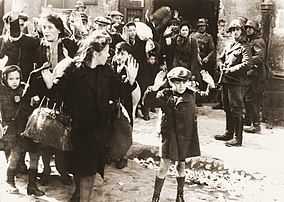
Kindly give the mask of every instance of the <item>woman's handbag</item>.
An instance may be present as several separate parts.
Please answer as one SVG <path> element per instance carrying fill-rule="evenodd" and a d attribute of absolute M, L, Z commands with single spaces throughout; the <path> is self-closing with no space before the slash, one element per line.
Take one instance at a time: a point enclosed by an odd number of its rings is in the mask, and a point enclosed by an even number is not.
<path fill-rule="evenodd" d="M 116 161 L 124 157 L 132 144 L 132 130 L 133 128 L 131 124 L 130 125 L 130 120 L 129 115 L 128 115 L 126 110 L 120 102 L 118 103 L 117 116 L 114 118 L 112 128 L 112 132 L 109 139 L 108 146 L 108 157 L 110 161 Z"/>
<path fill-rule="evenodd" d="M 62 151 L 69 151 L 72 149 L 71 138 L 71 118 L 60 110 L 55 110 L 55 107 L 51 109 L 47 107 L 42 107 L 42 104 L 45 98 L 44 97 L 38 108 L 35 109 L 29 118 L 24 132 L 21 134 L 24 136 L 32 139 L 34 141 L 46 145 L 56 148 Z"/>

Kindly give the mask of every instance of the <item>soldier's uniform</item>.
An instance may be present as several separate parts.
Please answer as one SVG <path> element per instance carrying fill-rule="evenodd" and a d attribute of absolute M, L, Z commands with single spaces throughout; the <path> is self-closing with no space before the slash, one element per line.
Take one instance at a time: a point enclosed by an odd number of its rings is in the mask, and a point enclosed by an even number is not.
<path fill-rule="evenodd" d="M 215 135 L 214 139 L 226 141 L 226 146 L 241 146 L 243 137 L 243 111 L 245 107 L 244 104 L 244 97 L 245 87 L 248 85 L 247 72 L 250 68 L 251 54 L 250 48 L 246 46 L 244 39 L 245 31 L 244 26 L 240 20 L 233 20 L 228 28 L 230 32 L 237 28 L 242 30 L 242 34 L 238 40 L 230 42 L 224 49 L 220 56 L 221 67 L 226 69 L 221 71 L 223 71 L 221 79 L 222 89 L 222 97 L 224 108 L 226 115 L 226 132 L 222 135 Z"/>
<path fill-rule="evenodd" d="M 245 132 L 254 133 L 261 133 L 260 124 L 260 118 L 259 114 L 260 110 L 260 106 L 262 98 L 262 94 L 265 76 L 265 68 L 264 64 L 266 51 L 266 45 L 264 40 L 259 35 L 259 27 L 258 23 L 252 20 L 249 20 L 246 25 L 246 27 L 251 27 L 255 30 L 253 34 L 248 36 L 248 45 L 250 46 L 252 54 L 251 66 L 251 70 L 247 72 L 248 78 L 248 86 L 247 90 L 245 94 L 245 101 L 246 113 L 251 120 L 253 124 L 251 128 L 244 129 Z"/>
<path fill-rule="evenodd" d="M 210 34 L 206 32 L 206 28 L 202 31 L 199 30 L 191 35 L 194 39 L 195 38 L 198 44 L 198 52 L 199 70 L 204 70 L 208 71 L 210 75 L 214 78 L 214 73 L 215 67 L 214 65 L 215 47 L 214 43 L 213 38 Z M 208 20 L 205 18 L 200 18 L 198 21 L 197 26 L 203 26 L 208 27 Z M 200 86 L 201 90 L 205 90 L 207 85 L 204 81 L 202 81 Z M 205 98 L 197 97 L 197 103 L 202 101 Z M 209 59 L 205 62 L 203 59 L 205 58 Z"/>
<path fill-rule="evenodd" d="M 208 58 L 208 62 L 206 63 L 202 62 L 202 67 L 200 68 L 207 70 L 213 77 L 213 73 L 211 74 L 212 71 L 214 71 L 213 66 L 212 67 L 215 54 L 215 47 L 214 43 L 213 38 L 209 33 L 205 32 L 204 33 L 198 32 L 196 32 L 192 34 L 192 37 L 196 39 L 198 43 L 199 51 L 199 55 L 201 59 L 201 61 L 205 58 L 207 57 Z M 197 26 L 208 26 L 207 19 L 203 18 L 202 18 L 198 20 Z"/>

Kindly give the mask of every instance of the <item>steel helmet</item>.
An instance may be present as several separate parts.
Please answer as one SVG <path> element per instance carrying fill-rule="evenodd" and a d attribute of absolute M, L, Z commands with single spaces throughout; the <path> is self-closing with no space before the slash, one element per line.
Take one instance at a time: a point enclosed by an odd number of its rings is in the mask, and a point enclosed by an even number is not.
<path fill-rule="evenodd" d="M 255 31 L 259 31 L 260 29 L 259 23 L 254 20 L 248 20 L 246 24 L 245 23 L 245 27 L 252 27 Z"/>
<path fill-rule="evenodd" d="M 208 24 L 208 20 L 205 18 L 202 18 L 198 19 L 197 27 L 198 26 L 210 26 Z"/>
<path fill-rule="evenodd" d="M 236 19 L 240 20 L 243 24 L 247 24 L 246 23 L 248 20 L 246 17 L 242 16 L 238 16 Z"/>
<path fill-rule="evenodd" d="M 234 28 L 239 28 L 243 31 L 245 31 L 245 28 L 243 22 L 239 19 L 234 19 L 230 24 L 228 30 L 230 33 L 231 31 L 231 29 Z"/>

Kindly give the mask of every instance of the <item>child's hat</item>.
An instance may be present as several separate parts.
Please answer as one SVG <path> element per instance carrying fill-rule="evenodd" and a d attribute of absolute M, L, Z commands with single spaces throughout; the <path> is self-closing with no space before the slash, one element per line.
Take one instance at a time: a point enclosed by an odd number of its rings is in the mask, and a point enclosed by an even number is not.
<path fill-rule="evenodd" d="M 167 77 L 170 80 L 174 79 L 188 81 L 186 80 L 190 80 L 191 76 L 191 71 L 187 69 L 184 67 L 176 67 L 174 68 L 168 72 Z"/>

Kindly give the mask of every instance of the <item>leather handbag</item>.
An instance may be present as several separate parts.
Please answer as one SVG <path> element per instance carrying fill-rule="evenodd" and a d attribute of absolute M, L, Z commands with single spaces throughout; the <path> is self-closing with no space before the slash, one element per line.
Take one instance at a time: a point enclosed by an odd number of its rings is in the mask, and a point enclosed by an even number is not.
<path fill-rule="evenodd" d="M 44 96 L 38 108 L 35 109 L 29 118 L 25 128 L 25 131 L 21 134 L 24 136 L 32 139 L 34 141 L 46 145 L 56 148 L 62 151 L 68 151 L 72 150 L 71 137 L 71 117 L 62 112 L 62 107 L 57 111 L 54 106 L 52 110 L 46 106 L 47 107 L 42 107 L 43 102 L 45 98 Z"/>
<path fill-rule="evenodd" d="M 116 161 L 124 157 L 132 144 L 132 132 L 133 128 L 131 124 L 130 123 L 130 119 L 128 114 L 126 110 L 123 105 L 119 102 L 117 106 L 117 114 L 114 119 L 113 122 L 112 127 L 112 131 L 109 140 L 107 148 L 108 148 L 108 159 L 112 162 Z"/>

